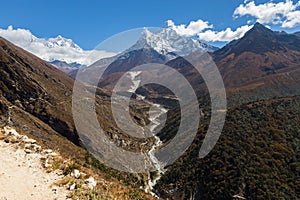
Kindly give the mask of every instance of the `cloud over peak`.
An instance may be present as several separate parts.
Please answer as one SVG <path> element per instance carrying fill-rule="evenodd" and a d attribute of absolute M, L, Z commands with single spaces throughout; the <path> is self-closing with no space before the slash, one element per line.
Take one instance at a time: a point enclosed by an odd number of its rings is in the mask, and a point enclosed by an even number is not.
<path fill-rule="evenodd" d="M 171 28 L 176 31 L 179 35 L 191 37 L 192 36 L 196 36 L 201 40 L 209 42 L 227 42 L 232 41 L 232 40 L 241 38 L 245 33 L 253 27 L 253 25 L 246 25 L 239 27 L 235 30 L 233 30 L 230 28 L 226 28 L 225 30 L 217 31 L 211 30 L 213 29 L 213 25 L 209 24 L 209 22 L 200 19 L 196 21 L 192 21 L 187 25 L 184 24 L 176 25 L 172 20 L 168 20 L 166 23 L 167 27 Z"/>
<path fill-rule="evenodd" d="M 259 22 L 263 24 L 272 24 L 276 25 L 279 24 L 284 28 L 292 28 L 300 24 L 300 12 L 299 8 L 300 6 L 300 2 L 299 0 L 296 4 L 291 0 L 286 0 L 285 2 L 281 2 L 275 3 L 271 1 L 263 4 L 255 4 L 254 0 L 249 2 L 245 0 L 244 4 L 239 5 L 235 10 L 233 16 L 236 18 L 244 16 L 251 16 L 257 19 L 257 22 Z"/>
<path fill-rule="evenodd" d="M 197 34 L 200 40 L 208 41 L 210 42 L 214 42 L 218 41 L 225 42 L 231 41 L 235 39 L 238 39 L 244 36 L 245 33 L 250 30 L 253 26 L 254 25 L 246 25 L 239 27 L 234 31 L 230 28 L 225 28 L 227 29 L 218 32 L 210 30 L 204 31 L 206 32 L 201 32 Z"/>
<path fill-rule="evenodd" d="M 187 25 L 183 24 L 179 25 L 176 26 L 172 20 L 167 20 L 167 26 L 172 28 L 174 30 L 180 35 L 185 36 L 193 36 L 206 29 L 213 28 L 213 25 L 209 25 L 209 23 L 200 19 L 196 20 L 198 21 L 192 21 Z"/>

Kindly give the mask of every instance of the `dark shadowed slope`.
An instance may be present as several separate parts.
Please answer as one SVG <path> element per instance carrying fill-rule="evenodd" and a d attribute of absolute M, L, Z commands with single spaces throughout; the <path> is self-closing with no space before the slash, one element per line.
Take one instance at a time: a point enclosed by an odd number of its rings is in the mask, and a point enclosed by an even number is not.
<path fill-rule="evenodd" d="M 31 54 L 13 45 L 2 38 L 0 38 L 0 74 L 1 78 L 0 83 L 0 88 L 1 98 L 9 102 L 10 104 L 22 109 L 47 124 L 55 131 L 66 137 L 76 144 L 79 142 L 77 137 L 72 119 L 71 106 L 71 97 L 72 93 L 73 79 L 56 68 Z"/>

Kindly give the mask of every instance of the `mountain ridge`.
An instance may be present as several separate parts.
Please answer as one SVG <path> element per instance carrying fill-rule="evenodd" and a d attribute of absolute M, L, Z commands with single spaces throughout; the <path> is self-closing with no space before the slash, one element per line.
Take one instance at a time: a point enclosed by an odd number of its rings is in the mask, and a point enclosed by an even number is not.
<path fill-rule="evenodd" d="M 235 53 L 235 57 L 246 51 L 250 51 L 254 53 L 262 54 L 271 50 L 284 50 L 284 45 L 289 45 L 287 46 L 299 51 L 300 49 L 299 39 L 292 34 L 282 34 L 279 32 L 275 32 L 269 29 L 260 23 L 256 23 L 243 37 L 237 40 L 232 41 L 226 45 L 222 48 L 213 53 L 216 55 L 226 56 L 226 52 L 230 51 L 231 53 Z M 299 41 L 291 44 L 290 40 L 294 40 Z"/>
<path fill-rule="evenodd" d="M 174 54 L 178 56 L 185 56 L 193 52 L 201 51 L 212 52 L 218 49 L 218 48 L 206 44 L 194 39 L 188 37 L 184 37 L 177 34 L 176 31 L 169 27 L 165 28 L 162 28 L 154 32 L 152 32 L 145 28 L 142 35 L 138 41 L 131 47 L 125 51 L 129 51 L 136 50 L 146 48 L 152 48 L 162 55 L 166 55 Z"/>
<path fill-rule="evenodd" d="M 245 34 L 245 36 L 238 40 L 233 41 L 221 49 L 213 53 L 212 56 L 216 63 L 223 77 L 227 91 L 232 94 L 247 93 L 246 96 L 251 93 L 256 98 L 259 94 L 260 97 L 267 96 L 280 96 L 288 94 L 298 94 L 299 76 L 300 70 L 299 66 L 300 58 L 300 38 L 292 34 L 290 34 L 275 32 L 258 23 L 254 27 Z"/>
<path fill-rule="evenodd" d="M 87 59 L 92 50 L 84 50 L 71 39 L 66 38 L 59 35 L 54 38 L 39 38 L 32 34 L 30 30 L 18 28 L 19 29 L 14 29 L 11 25 L 6 29 L 0 29 L 0 36 L 7 39 L 9 41 L 44 60 L 50 62 L 57 60 L 65 62 L 69 64 L 75 62 L 79 64 L 88 65 L 94 62 L 95 60 L 91 58 L 89 60 Z M 96 52 L 99 57 L 106 57 L 115 55 L 115 53 L 102 51 L 93 51 L 94 55 Z"/>

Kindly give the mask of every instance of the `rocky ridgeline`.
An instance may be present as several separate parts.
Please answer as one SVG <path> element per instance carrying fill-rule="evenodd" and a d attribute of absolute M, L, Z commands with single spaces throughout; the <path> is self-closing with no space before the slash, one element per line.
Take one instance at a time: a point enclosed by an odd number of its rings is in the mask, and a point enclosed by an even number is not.
<path fill-rule="evenodd" d="M 2 140 L 5 145 L 9 146 L 13 146 L 15 150 L 24 150 L 26 156 L 33 156 L 39 160 L 41 165 L 45 172 L 49 174 L 53 173 L 59 177 L 58 179 L 54 179 L 54 183 L 50 183 L 50 187 L 55 195 L 59 191 L 64 190 L 69 191 L 65 199 L 71 198 L 80 191 L 83 192 L 91 191 L 97 186 L 97 181 L 91 176 L 79 170 L 75 164 L 68 160 L 64 160 L 59 154 L 50 149 L 44 149 L 39 145 L 38 145 L 36 140 L 30 138 L 25 135 L 20 135 L 15 129 L 6 126 L 0 130 L 0 140 Z"/>

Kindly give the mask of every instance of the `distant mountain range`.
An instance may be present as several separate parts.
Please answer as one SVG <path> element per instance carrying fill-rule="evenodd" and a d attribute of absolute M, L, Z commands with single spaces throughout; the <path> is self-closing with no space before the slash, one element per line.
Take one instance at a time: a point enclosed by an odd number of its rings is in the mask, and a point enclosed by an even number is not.
<path fill-rule="evenodd" d="M 191 71 L 192 69 L 186 61 L 180 57 L 188 54 L 192 52 L 203 51 L 208 51 L 214 60 L 222 75 L 226 88 L 227 93 L 234 98 L 240 96 L 238 101 L 255 100 L 261 98 L 267 98 L 277 96 L 291 95 L 300 93 L 299 84 L 300 70 L 299 66 L 300 60 L 300 40 L 298 33 L 290 34 L 283 32 L 275 32 L 258 23 L 256 23 L 241 39 L 232 41 L 221 49 L 216 50 L 216 48 L 206 45 L 190 38 L 183 38 L 177 35 L 175 31 L 168 29 L 162 29 L 160 32 L 152 33 L 146 30 L 141 38 L 129 49 L 113 57 L 101 59 L 90 66 L 85 68 L 85 72 L 90 79 L 92 84 L 98 77 L 92 77 L 96 70 L 100 70 L 104 67 L 108 67 L 104 73 L 104 78 L 100 81 L 99 86 L 111 89 L 122 74 L 136 66 L 150 62 L 169 65 L 178 70 L 183 74 L 187 76 L 192 83 L 196 90 L 200 91 L 204 89 L 205 85 L 201 78 L 198 74 Z M 69 73 L 75 77 L 76 70 Z"/>
<path fill-rule="evenodd" d="M 54 38 L 43 39 L 45 38 L 39 38 L 34 35 L 28 30 L 17 28 L 19 29 L 14 29 L 10 25 L 7 30 L 3 29 L 0 29 L 0 35 L 4 38 L 18 46 L 32 53 L 42 59 L 48 62 L 52 62 L 59 67 L 62 65 L 65 67 L 61 68 L 65 70 L 66 64 L 72 64 L 67 68 L 72 68 L 75 64 L 77 68 L 77 64 L 82 65 L 87 65 L 91 64 L 96 61 L 88 56 L 92 51 L 90 50 L 84 50 L 80 47 L 74 42 L 70 39 L 65 38 L 59 35 Z M 97 59 L 104 57 L 107 57 L 115 55 L 115 53 L 102 51 L 93 51 L 93 54 L 97 54 Z M 60 60 L 63 63 L 59 63 Z"/>
<path fill-rule="evenodd" d="M 112 57 L 108 58 L 103 58 L 97 61 L 91 65 L 83 68 L 85 72 L 85 75 L 89 77 L 90 83 L 95 82 L 100 77 L 95 77 L 95 71 L 102 70 L 106 67 L 106 71 L 103 73 L 104 77 L 100 84 L 101 87 L 111 88 L 121 75 L 125 72 L 131 69 L 136 66 L 148 63 L 158 63 L 163 64 L 178 57 L 188 55 L 194 52 L 212 52 L 218 50 L 218 47 L 211 46 L 194 39 L 178 35 L 170 26 L 166 28 L 162 28 L 154 32 L 145 28 L 141 36 L 138 40 L 133 46 L 118 54 Z M 78 69 L 73 70 L 75 71 L 68 72 L 71 76 L 75 77 Z"/>
<path fill-rule="evenodd" d="M 14 30 L 11 25 L 7 30 L 1 30 L 0 35 L 16 45 L 34 54 L 44 60 L 49 62 L 68 74 L 73 70 L 75 70 L 79 67 L 87 66 L 102 58 L 109 57 L 116 55 L 115 53 L 102 51 L 93 51 L 94 56 L 90 59 L 89 55 L 92 51 L 88 50 L 84 50 L 71 40 L 63 37 L 59 35 L 55 38 L 51 38 L 45 39 L 36 37 L 28 30 L 20 29 Z M 162 28 L 162 29 L 153 33 L 146 29 L 145 29 L 143 34 L 136 44 L 131 47 L 127 52 L 144 48 L 152 48 L 161 54 L 174 58 L 174 54 L 183 56 L 190 52 L 199 50 L 212 52 L 218 49 L 218 48 L 206 44 L 194 39 L 180 36 L 171 28 Z"/>

